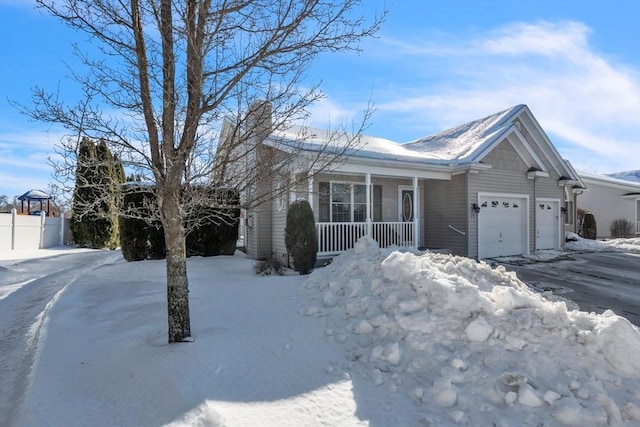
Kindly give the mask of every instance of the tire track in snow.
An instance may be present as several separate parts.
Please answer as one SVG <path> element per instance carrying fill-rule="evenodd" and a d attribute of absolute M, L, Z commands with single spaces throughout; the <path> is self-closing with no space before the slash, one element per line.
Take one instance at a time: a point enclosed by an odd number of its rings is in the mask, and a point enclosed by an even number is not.
<path fill-rule="evenodd" d="M 0 300 L 0 310 L 3 318 L 0 327 L 0 426 L 19 426 L 22 415 L 23 406 L 27 399 L 30 384 L 37 370 L 37 363 L 46 334 L 48 319 L 48 313 L 69 286 L 84 274 L 121 259 L 120 252 L 100 252 L 73 254 L 42 260 L 45 265 L 52 264 L 53 273 L 41 275 L 42 270 L 38 271 L 38 277 L 22 282 L 22 286 Z M 60 262 L 69 263 L 68 267 L 58 269 Z"/>

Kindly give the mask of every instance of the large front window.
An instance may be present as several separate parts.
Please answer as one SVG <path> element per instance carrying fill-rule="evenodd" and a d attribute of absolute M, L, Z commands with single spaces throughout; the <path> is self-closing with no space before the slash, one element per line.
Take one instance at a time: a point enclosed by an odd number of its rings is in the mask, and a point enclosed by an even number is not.
<path fill-rule="evenodd" d="M 330 210 L 331 222 L 366 222 L 366 188 L 364 184 L 336 183 L 332 182 L 330 192 Z"/>
<path fill-rule="evenodd" d="M 338 182 L 319 182 L 320 195 L 319 200 L 319 218 L 320 222 L 366 222 L 366 184 Z M 381 187 L 373 185 L 372 198 L 375 199 L 380 199 Z M 377 207 L 374 200 L 373 207 L 374 218 L 376 215 L 376 206 L 381 212 L 381 203 Z"/>

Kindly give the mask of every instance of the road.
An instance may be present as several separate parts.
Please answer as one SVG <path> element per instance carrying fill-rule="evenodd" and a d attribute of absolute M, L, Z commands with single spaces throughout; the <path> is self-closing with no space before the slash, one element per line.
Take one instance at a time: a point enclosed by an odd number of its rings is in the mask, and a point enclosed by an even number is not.
<path fill-rule="evenodd" d="M 640 254 L 605 252 L 572 254 L 569 259 L 550 262 L 543 262 L 525 265 L 515 265 L 503 264 L 509 271 L 516 271 L 519 278 L 530 286 L 541 291 L 547 290 L 577 303 L 582 311 L 601 313 L 607 309 L 611 309 L 617 314 L 625 317 L 635 325 L 640 326 Z"/>
<path fill-rule="evenodd" d="M 31 373 L 37 358 L 38 341 L 43 337 L 43 327 L 46 323 L 46 314 L 60 294 L 77 278 L 88 272 L 115 261 L 121 258 L 121 252 L 90 251 L 46 258 L 40 258 L 9 264 L 0 265 L 0 426 L 11 426 L 18 420 L 27 390 Z"/>

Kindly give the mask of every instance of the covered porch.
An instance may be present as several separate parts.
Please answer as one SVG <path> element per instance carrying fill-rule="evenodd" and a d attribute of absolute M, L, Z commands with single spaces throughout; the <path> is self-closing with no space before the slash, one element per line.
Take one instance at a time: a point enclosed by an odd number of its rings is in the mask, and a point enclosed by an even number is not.
<path fill-rule="evenodd" d="M 425 187 L 425 181 L 429 179 L 450 180 L 450 173 L 437 171 L 414 171 L 384 170 L 380 168 L 366 168 L 370 171 L 363 171 L 352 165 L 331 172 L 308 177 L 308 191 L 306 195 L 315 215 L 319 257 L 333 256 L 352 248 L 361 237 L 368 236 L 376 240 L 381 247 L 397 246 L 417 248 L 424 245 L 422 234 L 424 206 L 421 195 Z"/>

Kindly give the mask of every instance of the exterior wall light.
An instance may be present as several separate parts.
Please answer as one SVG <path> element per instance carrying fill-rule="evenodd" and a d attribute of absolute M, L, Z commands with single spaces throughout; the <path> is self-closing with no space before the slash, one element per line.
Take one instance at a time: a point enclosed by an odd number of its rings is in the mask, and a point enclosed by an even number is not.
<path fill-rule="evenodd" d="M 472 208 L 473 212 L 477 214 L 479 213 L 481 208 L 480 207 L 477 203 L 473 203 Z"/>

